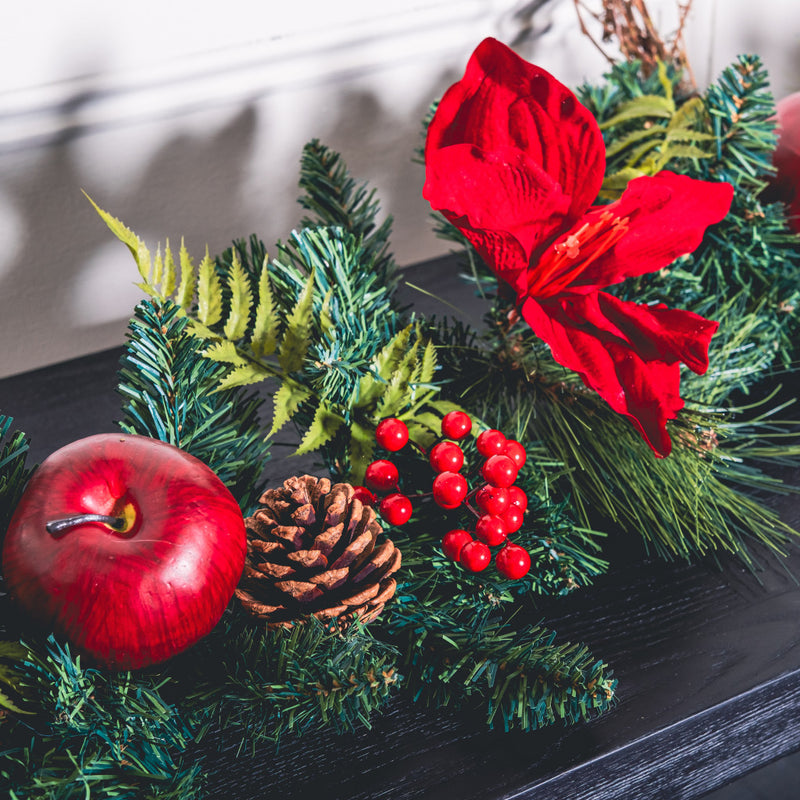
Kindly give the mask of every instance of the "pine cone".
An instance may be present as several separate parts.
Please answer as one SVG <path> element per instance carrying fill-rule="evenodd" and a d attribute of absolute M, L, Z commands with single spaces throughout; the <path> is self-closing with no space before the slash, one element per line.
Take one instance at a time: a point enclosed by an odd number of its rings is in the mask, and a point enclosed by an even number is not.
<path fill-rule="evenodd" d="M 287 479 L 281 488 L 267 490 L 258 501 L 262 507 L 246 520 L 248 547 L 245 569 L 235 594 L 245 609 L 271 626 L 287 625 L 314 616 L 323 620 L 336 620 L 343 627 L 357 617 L 366 622 L 375 618 L 395 592 L 397 582 L 390 576 L 400 568 L 401 554 L 388 538 L 376 547 L 376 539 L 382 531 L 373 509 L 354 497 L 354 487 L 345 483 L 331 484 L 329 479 L 306 475 Z"/>

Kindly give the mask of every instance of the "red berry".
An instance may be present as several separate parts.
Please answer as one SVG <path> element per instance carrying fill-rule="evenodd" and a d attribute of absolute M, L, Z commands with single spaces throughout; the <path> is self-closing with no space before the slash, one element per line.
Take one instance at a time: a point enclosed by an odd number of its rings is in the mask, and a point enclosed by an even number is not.
<path fill-rule="evenodd" d="M 379 459 L 369 464 L 366 469 L 365 476 L 365 481 L 368 487 L 375 491 L 387 491 L 393 488 L 397 485 L 399 478 L 399 473 L 397 467 L 390 461 L 383 459 Z"/>
<path fill-rule="evenodd" d="M 404 422 L 396 418 L 388 418 L 381 421 L 376 428 L 375 435 L 376 441 L 383 447 L 388 450 L 393 452 L 398 451 L 403 448 L 408 441 L 409 437 L 408 428 Z"/>
<path fill-rule="evenodd" d="M 478 507 L 487 514 L 500 515 L 509 507 L 509 497 L 508 490 L 504 488 L 486 484 L 476 491 L 475 500 Z"/>
<path fill-rule="evenodd" d="M 497 553 L 495 560 L 496 566 L 499 572 L 505 577 L 509 579 L 518 579 L 522 577 L 529 571 L 531 562 L 528 552 L 521 546 L 514 544 L 508 544 Z"/>
<path fill-rule="evenodd" d="M 509 501 L 509 505 L 516 506 L 523 512 L 528 508 L 528 499 L 526 494 L 520 487 L 511 485 L 513 486 L 508 487 Z"/>
<path fill-rule="evenodd" d="M 473 540 L 469 532 L 462 529 L 452 529 L 445 534 L 442 540 L 442 548 L 446 556 L 454 561 L 458 561 L 462 548 L 467 544 Z"/>
<path fill-rule="evenodd" d="M 478 451 L 483 455 L 487 457 L 502 454 L 506 443 L 506 438 L 499 430 L 489 429 L 481 433 L 477 438 L 476 443 Z"/>
<path fill-rule="evenodd" d="M 447 471 L 438 474 L 433 482 L 432 488 L 434 501 L 440 506 L 446 509 L 453 509 L 459 506 L 466 496 L 468 490 L 467 481 L 461 474 Z"/>
<path fill-rule="evenodd" d="M 527 456 L 525 449 L 518 441 L 512 440 L 508 440 L 502 452 L 505 455 L 513 460 L 519 470 L 526 462 Z"/>
<path fill-rule="evenodd" d="M 452 439 L 459 439 L 463 438 L 470 433 L 472 426 L 472 421 L 468 414 L 462 411 L 451 411 L 442 418 L 441 426 L 442 434 L 446 437 Z"/>
<path fill-rule="evenodd" d="M 389 524 L 398 526 L 406 523 L 412 515 L 412 505 L 409 499 L 406 495 L 399 493 L 393 493 L 383 498 L 380 504 L 380 512 L 382 516 Z"/>
<path fill-rule="evenodd" d="M 505 523 L 501 517 L 486 514 L 480 517 L 477 522 L 475 534 L 477 538 L 488 545 L 493 546 L 499 545 L 507 539 L 508 532 Z"/>
<path fill-rule="evenodd" d="M 459 561 L 467 570 L 474 572 L 479 572 L 485 569 L 491 561 L 491 552 L 486 544 L 482 542 L 474 540 L 465 544 L 460 552 Z"/>
<path fill-rule="evenodd" d="M 487 459 L 481 469 L 481 474 L 486 482 L 494 486 L 505 488 L 510 487 L 514 482 L 517 476 L 518 470 L 515 463 L 506 455 L 493 455 Z"/>
<path fill-rule="evenodd" d="M 373 493 L 363 486 L 354 486 L 354 499 L 361 500 L 362 504 L 372 506 L 376 503 L 377 499 Z"/>
<path fill-rule="evenodd" d="M 464 464 L 464 453 L 456 443 L 444 441 L 437 444 L 431 449 L 429 456 L 429 461 L 432 468 L 437 472 L 443 472 L 447 471 L 458 472 Z"/>
<path fill-rule="evenodd" d="M 522 509 L 515 505 L 510 505 L 501 516 L 506 526 L 506 528 L 509 534 L 516 532 L 521 528 L 524 520 L 524 513 Z"/>

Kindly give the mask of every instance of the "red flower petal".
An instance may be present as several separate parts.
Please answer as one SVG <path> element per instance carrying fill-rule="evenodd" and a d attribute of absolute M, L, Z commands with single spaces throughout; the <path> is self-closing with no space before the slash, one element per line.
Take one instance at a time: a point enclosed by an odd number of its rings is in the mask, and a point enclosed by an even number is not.
<path fill-rule="evenodd" d="M 521 59 L 512 50 L 492 38 L 480 44 L 469 61 L 464 77 L 445 93 L 429 126 L 425 152 L 426 168 L 425 198 L 457 226 L 469 228 L 474 245 L 484 231 L 487 240 L 493 240 L 500 231 L 514 236 L 523 248 L 527 263 L 534 249 L 583 214 L 596 197 L 602 182 L 605 164 L 605 148 L 597 123 L 588 110 L 579 103 L 572 92 L 547 72 Z M 476 221 L 475 213 L 495 207 L 489 226 Z M 517 265 L 504 265 L 492 259 L 499 270 L 515 275 Z M 493 252 L 494 245 L 488 244 L 483 249 Z M 502 176 L 509 167 L 513 175 Z M 487 182 L 488 174 L 499 173 Z"/>
<path fill-rule="evenodd" d="M 653 272 L 669 265 L 678 257 L 694 251 L 701 243 L 707 227 L 722 220 L 728 212 L 733 198 L 733 185 L 723 182 L 706 182 L 663 170 L 654 176 L 637 178 L 631 181 L 619 200 L 607 206 L 593 208 L 563 237 L 562 242 L 587 223 L 594 228 L 604 216 L 608 221 L 604 227 L 611 227 L 615 221 L 627 221 L 627 230 L 614 246 L 596 257 L 568 286 L 572 291 L 592 290 L 609 286 L 631 277 Z"/>
<path fill-rule="evenodd" d="M 524 273 L 528 268 L 532 251 L 542 239 L 561 227 L 569 208 L 570 198 L 563 194 L 559 185 L 521 152 L 507 148 L 489 153 L 466 144 L 446 147 L 428 160 L 425 191 L 435 191 L 436 198 L 428 197 L 432 206 L 442 210 L 444 214 L 467 238 L 498 276 L 516 288 L 518 292 L 524 291 Z"/>
<path fill-rule="evenodd" d="M 555 360 L 567 368 L 578 372 L 586 385 L 597 392 L 617 412 L 628 416 L 656 454 L 663 457 L 670 453 L 671 443 L 666 428 L 667 420 L 674 419 L 684 403 L 679 394 L 680 361 L 701 375 L 708 368 L 708 346 L 718 324 L 688 311 L 646 306 L 624 301 L 602 292 L 588 294 L 567 293 L 544 301 L 528 298 L 522 306 L 522 315 L 537 335 L 549 344 Z"/>

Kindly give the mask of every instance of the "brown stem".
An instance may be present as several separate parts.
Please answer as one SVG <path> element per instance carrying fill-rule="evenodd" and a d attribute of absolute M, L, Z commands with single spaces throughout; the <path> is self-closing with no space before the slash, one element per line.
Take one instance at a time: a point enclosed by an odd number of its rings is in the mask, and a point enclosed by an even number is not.
<path fill-rule="evenodd" d="M 66 532 L 77 526 L 90 522 L 99 522 L 106 525 L 112 529 L 121 532 L 125 530 L 127 526 L 126 518 L 99 514 L 84 513 L 54 520 L 47 522 L 45 527 L 51 535 L 57 536 Z"/>

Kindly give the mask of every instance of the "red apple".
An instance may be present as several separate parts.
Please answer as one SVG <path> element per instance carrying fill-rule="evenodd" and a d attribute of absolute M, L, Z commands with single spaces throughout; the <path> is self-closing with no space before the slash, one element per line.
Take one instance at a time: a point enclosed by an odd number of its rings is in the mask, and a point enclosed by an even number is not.
<path fill-rule="evenodd" d="M 34 473 L 12 518 L 3 546 L 2 563 L 7 591 L 27 612 L 96 662 L 113 669 L 132 669 L 163 661 L 195 643 L 216 625 L 232 596 L 245 564 L 246 536 L 242 514 L 232 495 L 213 471 L 196 458 L 171 445 L 147 437 L 121 434 L 100 434 L 71 443 L 48 457 Z"/>

